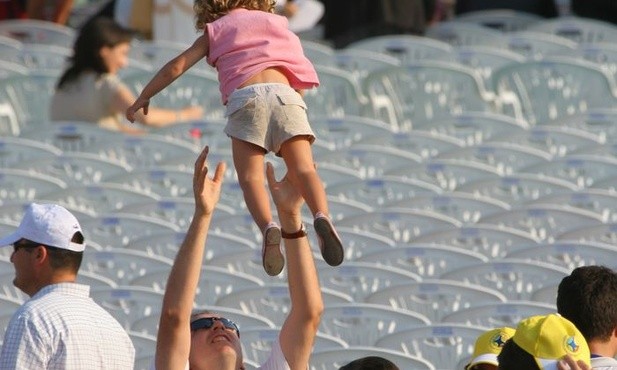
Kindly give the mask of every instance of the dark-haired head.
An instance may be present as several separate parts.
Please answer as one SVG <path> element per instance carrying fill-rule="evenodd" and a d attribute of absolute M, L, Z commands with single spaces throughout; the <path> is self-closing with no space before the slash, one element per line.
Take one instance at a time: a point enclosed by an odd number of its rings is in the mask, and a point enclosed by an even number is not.
<path fill-rule="evenodd" d="M 103 17 L 99 17 L 91 20 L 82 27 L 74 44 L 73 51 L 73 55 L 70 61 L 70 66 L 64 73 L 60 79 L 57 86 L 59 89 L 68 82 L 75 80 L 82 72 L 89 71 L 95 72 L 98 75 L 109 72 L 100 53 L 102 48 L 107 47 L 114 47 L 120 44 L 131 42 L 135 32 L 120 25 L 112 19 Z"/>

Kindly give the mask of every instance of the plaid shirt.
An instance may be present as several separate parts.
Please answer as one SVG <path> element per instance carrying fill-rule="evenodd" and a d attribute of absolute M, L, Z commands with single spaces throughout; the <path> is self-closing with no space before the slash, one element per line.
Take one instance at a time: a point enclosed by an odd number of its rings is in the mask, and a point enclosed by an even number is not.
<path fill-rule="evenodd" d="M 135 350 L 130 338 L 121 326 L 112 316 L 89 297 L 89 286 L 73 283 L 61 283 L 44 287 L 18 309 L 11 319 L 5 334 L 0 360 L 0 369 L 18 369 L 29 370 L 36 369 L 93 370 L 112 369 L 116 370 L 133 369 L 134 365 Z"/>

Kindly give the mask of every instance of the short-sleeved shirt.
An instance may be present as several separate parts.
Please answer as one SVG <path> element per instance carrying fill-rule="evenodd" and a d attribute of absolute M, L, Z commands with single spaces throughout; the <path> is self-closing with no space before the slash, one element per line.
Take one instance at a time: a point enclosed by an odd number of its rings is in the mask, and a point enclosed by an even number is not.
<path fill-rule="evenodd" d="M 123 122 L 122 112 L 117 112 L 112 109 L 113 98 L 121 88 L 127 88 L 116 75 L 108 74 L 97 75 L 95 72 L 83 72 L 75 80 L 65 83 L 60 90 L 57 89 L 53 95 L 50 107 L 50 116 L 52 121 L 79 121 L 95 123 L 102 127 L 113 130 L 118 130 Z"/>
<path fill-rule="evenodd" d="M 134 368 L 135 349 L 129 336 L 118 322 L 112 316 L 89 297 L 89 286 L 73 283 L 60 283 L 44 287 L 21 306 L 12 317 L 5 334 L 0 359 L 0 370 L 14 369 L 29 370 L 35 369 L 60 370 L 129 370 Z"/>
<path fill-rule="evenodd" d="M 291 87 L 297 90 L 308 89 L 318 86 L 319 82 L 317 74 L 312 64 L 304 55 L 299 37 L 288 29 L 288 22 L 285 17 L 263 11 L 238 8 L 213 22 L 207 24 L 206 29 L 209 41 L 208 63 L 217 69 L 223 103 L 226 104 L 229 95 L 251 77 L 268 68 L 278 68 L 288 79 Z"/>

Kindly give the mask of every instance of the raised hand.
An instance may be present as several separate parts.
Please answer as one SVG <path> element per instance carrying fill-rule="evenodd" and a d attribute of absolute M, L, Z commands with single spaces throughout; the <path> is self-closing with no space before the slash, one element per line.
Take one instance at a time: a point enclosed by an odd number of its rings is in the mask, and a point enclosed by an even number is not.
<path fill-rule="evenodd" d="M 135 120 L 135 115 L 139 110 L 143 108 L 145 116 L 146 115 L 148 114 L 149 105 L 150 101 L 145 99 L 140 98 L 136 98 L 138 99 L 127 109 L 126 113 L 126 117 L 132 124 Z"/>
<path fill-rule="evenodd" d="M 193 186 L 195 201 L 196 212 L 200 212 L 203 214 L 211 214 L 213 211 L 220 197 L 220 192 L 226 166 L 225 162 L 218 162 L 214 175 L 212 179 L 208 178 L 207 156 L 209 152 L 209 147 L 206 146 L 199 155 L 195 163 Z"/>
<path fill-rule="evenodd" d="M 304 202 L 304 200 L 300 194 L 291 183 L 288 179 L 286 174 L 280 181 L 276 180 L 272 164 L 269 161 L 266 166 L 266 175 L 269 188 L 274 202 L 279 213 L 299 213 L 300 209 Z"/>

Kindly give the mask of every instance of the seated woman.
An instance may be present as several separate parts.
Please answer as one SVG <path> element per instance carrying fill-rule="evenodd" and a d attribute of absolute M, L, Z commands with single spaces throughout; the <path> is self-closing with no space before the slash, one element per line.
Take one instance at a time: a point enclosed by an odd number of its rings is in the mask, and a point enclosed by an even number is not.
<path fill-rule="evenodd" d="M 60 78 L 51 102 L 50 115 L 52 121 L 80 121 L 93 122 L 108 129 L 130 133 L 137 133 L 143 131 L 130 125 L 124 120 L 124 113 L 136 98 L 133 94 L 117 75 L 118 71 L 127 66 L 131 40 L 134 34 L 131 30 L 124 28 L 110 18 L 96 18 L 87 23 L 81 30 L 75 43 L 70 65 Z M 136 115 L 136 121 L 146 126 L 163 126 L 182 121 L 202 118 L 203 108 L 195 106 L 177 110 L 150 108 L 147 115 L 140 112 Z"/>

